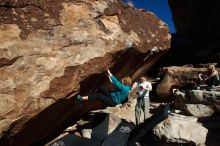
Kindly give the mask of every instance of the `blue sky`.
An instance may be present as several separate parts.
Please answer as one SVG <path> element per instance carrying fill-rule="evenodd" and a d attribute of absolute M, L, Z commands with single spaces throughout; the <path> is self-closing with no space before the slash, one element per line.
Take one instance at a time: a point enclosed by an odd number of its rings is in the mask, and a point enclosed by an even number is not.
<path fill-rule="evenodd" d="M 143 8 L 154 13 L 158 17 L 162 20 L 167 24 L 168 24 L 169 28 L 172 33 L 176 32 L 173 22 L 172 17 L 172 15 L 168 4 L 168 0 L 121 0 L 125 2 L 130 1 L 133 3 L 136 8 Z"/>

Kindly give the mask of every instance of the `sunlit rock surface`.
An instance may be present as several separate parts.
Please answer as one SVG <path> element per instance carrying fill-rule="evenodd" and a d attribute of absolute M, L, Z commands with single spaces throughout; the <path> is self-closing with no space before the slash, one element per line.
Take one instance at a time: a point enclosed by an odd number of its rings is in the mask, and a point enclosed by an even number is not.
<path fill-rule="evenodd" d="M 172 114 L 174 115 L 171 115 L 165 120 L 159 124 L 153 129 L 153 133 L 161 140 L 171 143 L 179 143 L 183 144 L 185 143 L 192 144 L 196 144 L 196 145 L 200 144 L 204 144 L 206 142 L 206 138 L 208 131 L 207 129 L 198 123 L 197 122 L 197 118 L 193 117 L 189 117 L 181 115 L 176 114 Z"/>

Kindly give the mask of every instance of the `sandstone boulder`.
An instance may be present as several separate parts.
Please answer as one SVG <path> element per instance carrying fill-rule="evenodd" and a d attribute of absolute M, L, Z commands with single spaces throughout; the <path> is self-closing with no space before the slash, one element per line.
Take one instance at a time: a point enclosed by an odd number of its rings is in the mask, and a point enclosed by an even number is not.
<path fill-rule="evenodd" d="M 208 131 L 206 128 L 197 123 L 197 118 L 193 117 L 189 117 L 181 115 L 176 114 L 172 114 L 165 120 L 156 126 L 153 130 L 154 135 L 161 140 L 165 141 L 169 143 L 177 143 L 182 144 L 186 143 L 191 144 L 189 143 L 198 145 L 199 144 L 203 144 L 206 142 L 206 138 Z"/>
<path fill-rule="evenodd" d="M 201 117 L 209 117 L 213 115 L 214 114 L 214 110 L 213 107 L 207 105 L 199 104 L 186 104 L 185 107 L 185 111 L 189 114 L 196 117 L 200 118 Z"/>
<path fill-rule="evenodd" d="M 176 88 L 179 89 L 191 89 L 197 86 L 200 82 L 198 75 L 201 73 L 204 74 L 208 74 L 208 72 L 207 67 L 203 66 L 198 67 L 194 67 L 191 65 L 187 65 L 183 66 L 174 66 L 161 68 L 161 72 L 160 73 L 162 77 L 161 80 L 162 80 L 157 86 L 156 90 L 158 95 L 163 99 L 168 100 L 172 100 L 172 89 Z"/>
<path fill-rule="evenodd" d="M 50 134 L 63 127 L 62 122 L 67 120 L 76 121 L 84 114 L 93 109 L 104 107 L 102 103 L 92 103 L 94 104 L 83 103 L 83 105 L 76 104 L 73 100 L 73 96 L 80 91 L 83 94 L 88 94 L 92 89 L 101 84 L 105 83 L 106 78 L 102 78 L 101 73 L 112 66 L 112 71 L 119 79 L 125 75 L 130 75 L 134 79 L 147 70 L 157 61 L 170 46 L 170 35 L 167 25 L 150 12 L 137 9 L 128 6 L 117 0 L 108 1 L 106 0 L 94 0 L 90 1 L 82 0 L 73 1 L 69 0 L 63 1 L 59 0 L 55 1 L 21 1 L 0 0 L 0 75 L 0 145 L 20 145 L 24 146 L 34 144 L 41 140 L 47 138 Z"/>
<path fill-rule="evenodd" d="M 217 112 L 220 112 L 220 92 L 218 91 L 211 91 L 195 90 L 191 90 L 190 92 L 189 90 L 189 95 L 191 99 L 191 102 L 194 103 L 202 103 L 213 106 Z"/>
<path fill-rule="evenodd" d="M 219 101 L 217 97 L 219 93 L 217 92 L 219 91 L 211 91 L 199 90 L 181 91 L 178 90 L 173 93 L 174 97 L 174 108 L 177 109 L 182 110 L 191 115 L 197 117 L 209 117 L 213 115 L 215 111 L 219 112 Z"/>

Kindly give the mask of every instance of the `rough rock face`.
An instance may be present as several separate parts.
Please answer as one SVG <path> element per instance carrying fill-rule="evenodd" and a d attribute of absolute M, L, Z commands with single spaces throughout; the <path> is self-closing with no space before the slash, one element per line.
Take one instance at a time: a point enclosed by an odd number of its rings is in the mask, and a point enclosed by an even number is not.
<path fill-rule="evenodd" d="M 195 103 L 201 103 L 213 106 L 214 107 L 216 111 L 220 113 L 220 92 L 218 91 L 208 91 L 196 90 L 192 90 L 190 91 L 189 92 L 189 97 L 190 97 L 192 102 Z"/>
<path fill-rule="evenodd" d="M 203 144 L 206 142 L 206 138 L 208 131 L 206 128 L 197 123 L 197 118 L 193 117 L 189 117 L 181 115 L 173 114 L 175 115 L 171 115 L 165 120 L 156 126 L 153 130 L 153 132 L 159 139 L 164 140 L 167 142 L 174 143 L 189 143 L 198 145 L 199 144 Z"/>
<path fill-rule="evenodd" d="M 190 66 L 185 65 L 185 66 L 180 67 L 176 66 L 166 67 L 162 68 L 161 71 L 162 80 L 158 86 L 157 87 L 157 93 L 161 98 L 171 100 L 172 98 L 172 89 L 174 88 L 181 89 L 189 89 L 196 86 L 200 83 L 198 75 L 201 73 L 204 74 L 208 74 L 208 71 L 206 67 L 194 67 L 190 65 Z"/>
<path fill-rule="evenodd" d="M 209 117 L 213 115 L 214 114 L 214 110 L 211 106 L 200 104 L 186 104 L 185 107 L 185 111 L 189 114 L 196 117 L 200 118 L 201 117 Z"/>
<path fill-rule="evenodd" d="M 68 119 L 75 121 L 80 118 L 80 115 L 99 107 L 104 107 L 99 103 L 78 105 L 74 103 L 72 96 L 79 92 L 86 94 L 93 88 L 105 81 L 100 74 L 111 66 L 114 74 L 119 78 L 125 75 L 130 75 L 134 79 L 145 71 L 149 69 L 169 47 L 170 43 L 170 36 L 168 28 L 165 24 L 151 13 L 129 7 L 116 0 L 109 1 L 105 0 L 90 0 L 92 1 L 79 0 L 51 1 L 53 0 L 39 1 L 35 0 L 29 1 L 18 1 L 0 0 L 0 104 L 0 145 L 29 145 L 37 142 L 45 138 L 50 134 L 58 129 L 62 128 L 62 123 Z"/>
<path fill-rule="evenodd" d="M 192 90 L 188 91 L 178 91 L 173 94 L 175 99 L 174 102 L 174 108 L 177 109 L 183 110 L 187 113 L 196 117 L 208 117 L 212 116 L 214 112 L 219 112 L 220 106 L 219 96 L 220 92 L 218 91 L 213 91 L 195 90 Z"/>

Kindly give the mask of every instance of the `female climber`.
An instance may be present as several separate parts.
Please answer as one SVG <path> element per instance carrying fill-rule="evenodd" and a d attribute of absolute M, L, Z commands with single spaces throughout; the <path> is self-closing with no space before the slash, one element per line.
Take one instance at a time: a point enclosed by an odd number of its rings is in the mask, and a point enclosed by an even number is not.
<path fill-rule="evenodd" d="M 115 89 L 114 91 L 111 91 L 105 87 L 100 87 L 99 89 L 101 93 L 102 94 L 93 94 L 88 96 L 84 96 L 78 95 L 76 96 L 76 100 L 80 102 L 80 101 L 85 100 L 92 101 L 99 100 L 103 102 L 108 106 L 110 106 L 112 107 L 121 103 L 124 101 L 128 100 L 127 99 L 128 94 L 131 89 L 131 86 L 132 82 L 130 78 L 131 77 L 126 77 L 122 78 L 121 82 L 109 71 L 111 70 L 107 70 L 107 75 L 111 83 L 114 85 Z"/>

